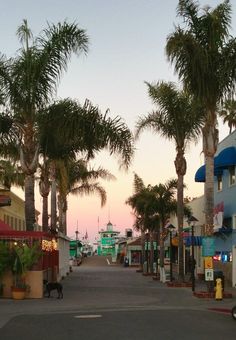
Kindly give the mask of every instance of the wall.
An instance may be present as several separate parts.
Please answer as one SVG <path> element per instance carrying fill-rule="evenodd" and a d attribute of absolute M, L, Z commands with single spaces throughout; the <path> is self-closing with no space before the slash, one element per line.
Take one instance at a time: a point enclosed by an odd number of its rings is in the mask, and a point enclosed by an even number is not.
<path fill-rule="evenodd" d="M 66 276 L 69 272 L 69 268 L 70 250 L 70 239 L 62 234 L 60 234 L 57 241 L 58 241 L 59 259 L 59 268 L 58 277 L 57 279 L 59 280 L 63 277 L 61 276 Z"/>
<path fill-rule="evenodd" d="M 42 298 L 43 296 L 43 271 L 28 271 L 26 275 L 26 282 L 30 287 L 30 291 L 26 294 L 26 298 Z M 2 281 L 4 285 L 3 292 L 3 297 L 7 298 L 11 298 L 12 296 L 11 292 L 11 288 L 13 281 L 12 272 L 8 272 L 4 274 L 3 279 Z"/>

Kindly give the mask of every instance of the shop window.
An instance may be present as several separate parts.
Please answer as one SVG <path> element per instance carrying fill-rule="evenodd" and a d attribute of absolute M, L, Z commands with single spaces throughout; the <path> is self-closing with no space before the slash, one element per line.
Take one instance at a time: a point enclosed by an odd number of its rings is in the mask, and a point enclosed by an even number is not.
<path fill-rule="evenodd" d="M 222 186 L 223 188 L 222 183 L 222 175 L 218 175 L 217 178 L 217 189 L 218 191 L 222 191 Z"/>
<path fill-rule="evenodd" d="M 235 166 L 231 167 L 229 169 L 229 185 L 231 186 L 235 184 L 236 182 L 235 170 Z"/>

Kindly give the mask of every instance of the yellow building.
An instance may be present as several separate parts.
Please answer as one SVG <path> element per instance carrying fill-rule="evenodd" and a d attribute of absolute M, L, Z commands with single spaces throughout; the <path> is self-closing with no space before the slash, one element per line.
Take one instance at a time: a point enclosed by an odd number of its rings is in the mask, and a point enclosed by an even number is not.
<path fill-rule="evenodd" d="M 0 207 L 0 220 L 9 225 L 14 230 L 23 231 L 26 229 L 25 224 L 25 204 L 24 200 L 12 192 L 6 192 L 6 190 L 3 194 L 10 197 L 11 201 L 11 205 L 10 206 L 6 206 Z M 35 231 L 40 231 L 43 229 L 37 223 L 36 226 Z M 39 217 L 40 212 L 36 210 L 36 222 L 38 219 L 38 215 Z"/>

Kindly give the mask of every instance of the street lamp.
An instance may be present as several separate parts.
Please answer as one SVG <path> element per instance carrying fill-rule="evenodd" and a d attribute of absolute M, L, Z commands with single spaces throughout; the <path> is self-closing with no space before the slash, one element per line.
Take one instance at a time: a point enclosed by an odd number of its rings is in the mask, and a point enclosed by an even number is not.
<path fill-rule="evenodd" d="M 169 229 L 170 237 L 170 256 L 169 254 L 170 258 L 170 282 L 174 281 L 173 280 L 173 276 L 172 263 L 172 233 L 175 229 L 175 226 L 171 224 L 170 223 L 167 227 L 168 231 Z"/>
<path fill-rule="evenodd" d="M 194 248 L 194 228 L 196 224 L 197 221 L 198 223 L 198 219 L 193 216 L 190 216 L 188 220 L 188 224 L 190 228 L 191 226 L 191 249 L 192 253 L 191 260 L 191 272 L 192 288 L 192 292 L 196 291 L 195 290 L 195 265 Z"/>
<path fill-rule="evenodd" d="M 79 235 L 78 226 L 75 232 L 76 236 L 76 260 L 77 262 L 78 250 L 78 233 Z"/>

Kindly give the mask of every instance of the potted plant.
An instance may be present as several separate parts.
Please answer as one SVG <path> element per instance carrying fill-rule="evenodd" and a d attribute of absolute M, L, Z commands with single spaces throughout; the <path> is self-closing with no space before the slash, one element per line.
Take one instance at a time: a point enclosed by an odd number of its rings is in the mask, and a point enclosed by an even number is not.
<path fill-rule="evenodd" d="M 38 243 L 36 243 L 31 247 L 26 244 L 22 243 L 23 244 L 18 244 L 13 246 L 11 250 L 11 270 L 13 275 L 12 296 L 15 299 L 25 299 L 25 293 L 29 291 L 30 287 L 26 282 L 26 274 L 38 260 L 40 258 L 41 254 Z"/>
<path fill-rule="evenodd" d="M 10 263 L 9 258 L 9 245 L 4 242 L 0 242 L 0 296 L 4 295 L 3 294 L 3 288 L 4 286 L 2 282 L 2 278 L 5 272 L 9 267 Z"/>

